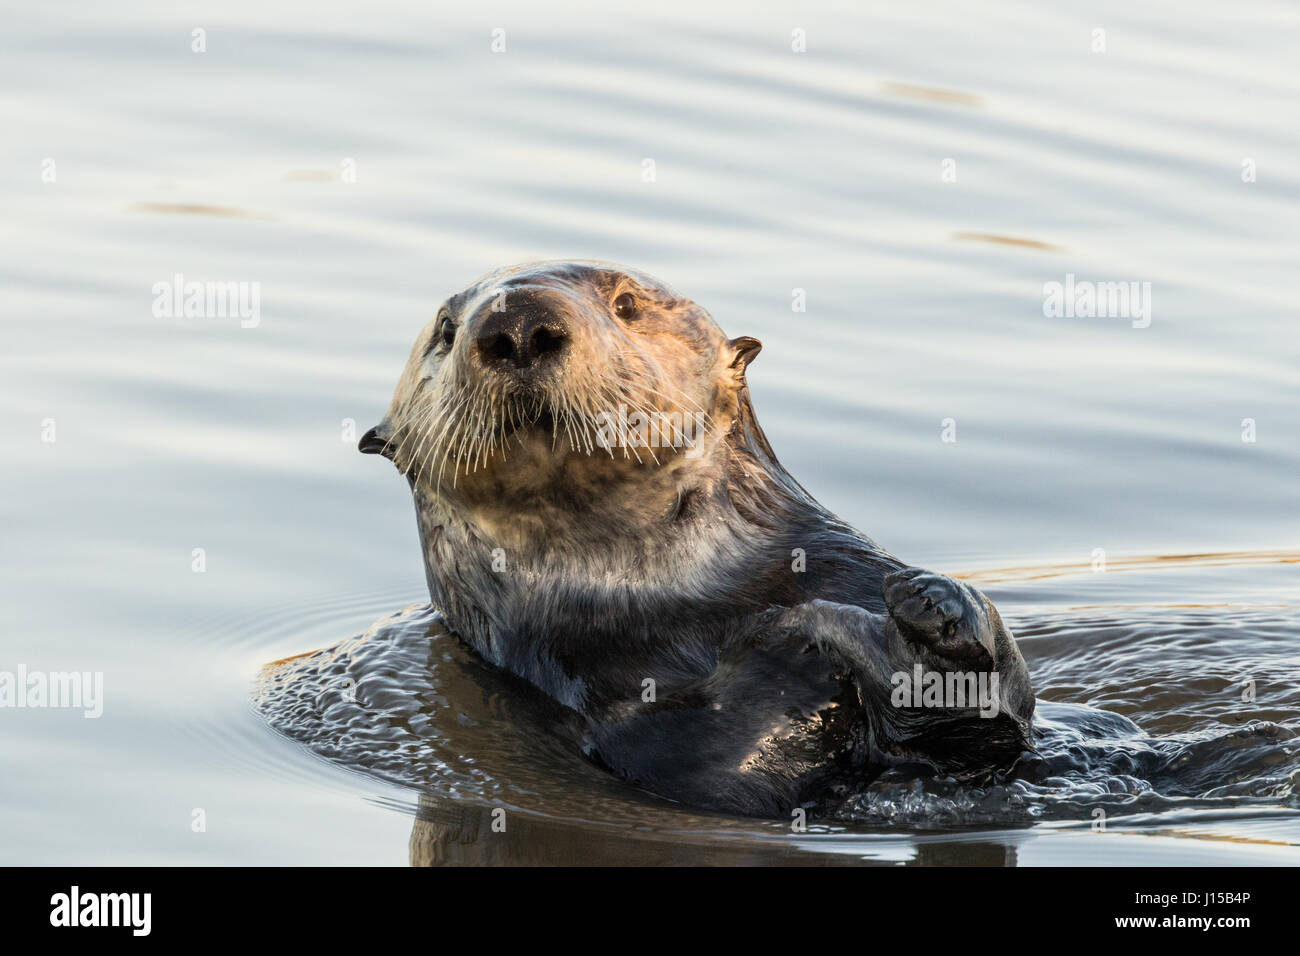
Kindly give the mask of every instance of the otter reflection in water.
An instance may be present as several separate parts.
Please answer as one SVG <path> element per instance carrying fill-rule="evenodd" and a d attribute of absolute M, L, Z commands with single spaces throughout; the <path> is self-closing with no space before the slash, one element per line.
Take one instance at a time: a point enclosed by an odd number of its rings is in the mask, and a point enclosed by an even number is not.
<path fill-rule="evenodd" d="M 571 711 L 583 729 L 579 746 L 598 767 L 654 793 L 699 808 L 786 818 L 860 786 L 887 765 L 918 764 L 954 774 L 1008 766 L 1028 747 L 1034 700 L 1023 659 L 996 610 L 979 591 L 945 576 L 908 567 L 820 506 L 780 465 L 757 422 L 744 377 L 761 344 L 751 338 L 728 339 L 704 309 L 643 273 L 596 262 L 540 262 L 498 270 L 450 298 L 418 337 L 387 413 L 361 440 L 360 449 L 389 457 L 409 480 L 413 493 L 431 600 L 455 633 L 486 661 L 526 680 Z M 697 423 L 689 435 L 663 434 L 665 423 Z M 634 427 L 607 428 L 612 415 Z"/>
<path fill-rule="evenodd" d="M 549 865 L 622 866 L 634 861 L 637 866 L 677 865 L 888 866 L 906 865 L 1015 866 L 1018 854 L 1015 846 L 983 840 L 908 843 L 903 850 L 891 846 L 896 855 L 872 860 L 860 844 L 855 852 L 814 851 L 813 846 L 790 841 L 772 833 L 660 832 L 644 827 L 614 827 L 519 813 L 506 814 L 504 810 L 437 799 L 421 794 L 408 847 L 411 866 L 517 865 L 534 866 Z"/>

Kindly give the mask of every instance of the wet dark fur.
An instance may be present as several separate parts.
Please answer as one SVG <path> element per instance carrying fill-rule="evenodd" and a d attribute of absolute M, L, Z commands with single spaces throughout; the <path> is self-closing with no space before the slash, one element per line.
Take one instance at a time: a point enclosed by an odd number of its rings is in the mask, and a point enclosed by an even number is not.
<path fill-rule="evenodd" d="M 957 773 L 1005 767 L 1028 745 L 1033 698 L 1022 659 L 996 613 L 979 592 L 937 575 L 896 574 L 907 566 L 822 508 L 779 464 L 757 422 L 743 378 L 734 390 L 734 411 L 718 452 L 698 464 L 699 484 L 685 479 L 673 503 L 654 514 L 639 514 L 636 500 L 628 500 L 628 523 L 592 518 L 610 490 L 588 482 L 549 485 L 518 505 L 547 529 L 529 548 L 510 548 L 505 570 L 493 570 L 494 548 L 471 514 L 407 469 L 414 495 L 431 599 L 460 636 L 485 659 L 523 678 L 582 717 L 579 747 L 612 773 L 662 796 L 697 806 L 743 814 L 788 817 L 796 807 L 822 808 L 840 791 L 858 788 L 886 765 L 904 762 Z M 914 709 L 890 705 L 890 674 L 918 663 L 931 670 L 997 670 L 1003 682 L 1004 712 L 985 720 L 969 709 Z M 806 570 L 792 570 L 794 550 L 806 553 Z M 362 450 L 389 450 L 371 434 Z M 654 681 L 655 701 L 642 699 L 645 680 Z M 616 569 L 613 581 L 592 572 L 591 567 Z"/>

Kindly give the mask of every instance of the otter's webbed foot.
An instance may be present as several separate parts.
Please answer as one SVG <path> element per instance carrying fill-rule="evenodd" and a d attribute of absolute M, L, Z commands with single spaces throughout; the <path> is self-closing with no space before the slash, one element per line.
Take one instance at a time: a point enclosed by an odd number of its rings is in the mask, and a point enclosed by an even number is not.
<path fill-rule="evenodd" d="M 908 568 L 887 575 L 883 581 L 882 592 L 890 617 L 904 638 L 946 660 L 959 662 L 976 670 L 993 670 L 997 654 L 995 626 L 990 618 L 988 605 L 983 596 L 969 586 L 946 576 L 916 568 Z"/>
<path fill-rule="evenodd" d="M 905 759 L 924 758 L 944 768 L 1006 764 L 1029 746 L 1034 699 L 1025 662 L 995 607 L 974 587 L 933 572 L 910 568 L 886 574 L 881 587 L 885 614 L 819 599 L 787 609 L 778 623 L 814 640 L 822 654 L 851 674 L 872 733 L 875 752 Z"/>

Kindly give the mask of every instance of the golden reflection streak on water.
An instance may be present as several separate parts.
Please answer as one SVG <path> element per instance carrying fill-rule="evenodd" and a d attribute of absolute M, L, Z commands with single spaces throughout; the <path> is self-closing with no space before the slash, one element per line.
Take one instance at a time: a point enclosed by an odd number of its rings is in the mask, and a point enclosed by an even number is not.
<path fill-rule="evenodd" d="M 262 665 L 259 675 L 268 676 L 275 671 L 293 662 L 304 658 L 323 653 L 328 653 L 331 660 L 336 658 L 342 654 L 348 653 L 369 639 L 370 634 L 366 633 L 355 638 L 327 648 L 318 648 L 272 661 Z"/>
<path fill-rule="evenodd" d="M 1242 844 L 1267 846 L 1296 847 L 1294 843 L 1283 840 L 1266 839 L 1233 834 L 1210 832 L 1200 832 L 1171 828 L 1164 828 L 1148 831 L 1128 830 L 1112 831 L 1126 836 L 1165 837 Z"/>
<path fill-rule="evenodd" d="M 891 81 L 886 81 L 880 86 L 886 94 L 935 102 L 941 102 L 977 108 L 982 106 L 982 98 L 976 95 L 950 90 Z"/>
<path fill-rule="evenodd" d="M 1056 252 L 1064 251 L 1063 247 L 1038 240 L 985 233 L 960 232 L 953 234 L 953 238 L 960 241 L 974 241 Z"/>
<path fill-rule="evenodd" d="M 1093 572 L 1091 561 L 981 569 L 964 572 L 953 572 L 951 576 L 976 584 L 999 582 L 1028 581 L 1095 573 L 1109 573 L 1113 571 L 1162 569 L 1169 566 L 1192 567 L 1218 567 L 1300 563 L 1300 551 L 1254 551 L 1194 553 L 1190 554 L 1129 556 L 1106 559 L 1105 572 Z"/>
<path fill-rule="evenodd" d="M 276 217 L 265 214 L 256 213 L 236 207 L 194 203 L 177 203 L 140 201 L 133 204 L 132 211 L 150 213 L 192 215 L 259 220 L 272 220 Z"/>
<path fill-rule="evenodd" d="M 311 656 L 319 652 L 318 650 L 310 650 L 266 663 L 262 666 L 261 673 L 266 674 L 275 669 L 280 668 L 294 661 Z"/>

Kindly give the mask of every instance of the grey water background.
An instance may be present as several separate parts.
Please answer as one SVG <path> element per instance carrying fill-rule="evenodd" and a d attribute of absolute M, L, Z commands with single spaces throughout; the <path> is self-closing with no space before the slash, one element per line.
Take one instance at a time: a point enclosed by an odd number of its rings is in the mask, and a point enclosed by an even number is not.
<path fill-rule="evenodd" d="M 780 458 L 817 498 L 907 561 L 950 572 L 986 570 L 985 587 L 1023 641 L 1040 696 L 1118 709 L 1139 724 L 1194 734 L 1256 715 L 1227 716 L 1239 677 L 1261 674 L 1259 717 L 1292 727 L 1300 654 L 1297 477 L 1300 473 L 1300 75 L 1294 66 L 1300 14 L 1288 3 L 993 3 L 750 5 L 391 4 L 6 4 L 0 39 L 0 448 L 0 669 L 103 671 L 105 712 L 0 709 L 0 863 L 404 863 L 422 824 L 415 788 L 340 768 L 273 732 L 248 702 L 265 662 L 333 644 L 426 595 L 407 490 L 387 463 L 355 453 L 355 437 L 381 415 L 414 336 L 442 298 L 493 266 L 533 258 L 602 258 L 642 267 L 708 307 L 725 329 L 766 343 L 749 376 L 757 411 Z M 1137 819 L 1101 835 L 1063 821 L 992 830 L 920 827 L 904 813 L 881 827 L 803 835 L 781 852 L 917 863 L 974 844 L 1014 862 L 1297 862 L 1294 761 L 1260 807 Z M 1151 282 L 1152 322 L 1043 316 L 1043 285 L 1076 279 Z M 260 321 L 154 316 L 154 283 L 186 280 L 260 282 Z M 754 824 L 687 821 L 660 842 L 781 837 Z M 579 858 L 594 822 L 572 807 L 560 836 Z M 806 30 L 807 52 L 792 52 L 792 30 Z M 1234 559 L 1145 557 L 1233 552 Z M 1099 547 L 1111 570 L 1088 570 Z"/>

